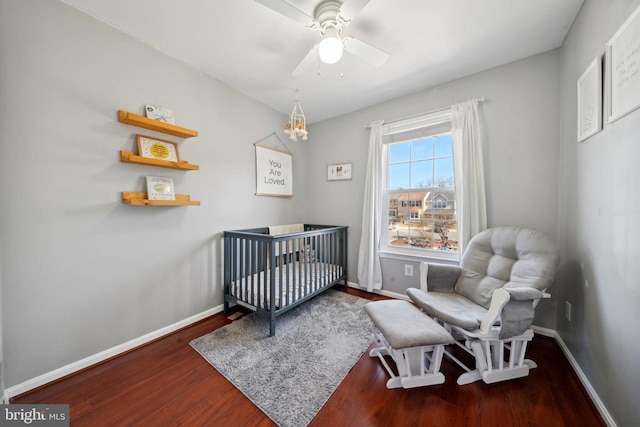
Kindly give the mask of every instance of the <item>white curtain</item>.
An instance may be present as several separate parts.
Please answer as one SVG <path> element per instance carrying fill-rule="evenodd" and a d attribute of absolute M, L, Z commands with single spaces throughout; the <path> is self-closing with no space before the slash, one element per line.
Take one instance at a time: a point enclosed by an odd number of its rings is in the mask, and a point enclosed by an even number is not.
<path fill-rule="evenodd" d="M 478 100 L 471 100 L 451 106 L 452 120 L 452 132 L 454 159 L 454 168 L 456 192 L 456 210 L 458 226 L 458 237 L 459 253 L 461 256 L 469 241 L 473 236 L 487 228 L 485 185 L 482 149 L 481 129 L 482 129 L 478 112 Z"/>
<path fill-rule="evenodd" d="M 383 121 L 371 122 L 368 159 L 365 184 L 362 217 L 362 227 L 358 263 L 358 279 L 361 287 L 365 286 L 369 292 L 382 288 L 382 275 L 380 261 L 378 253 L 382 222 L 382 197 L 381 190 L 384 174 L 382 168 L 383 143 L 382 132 Z"/>

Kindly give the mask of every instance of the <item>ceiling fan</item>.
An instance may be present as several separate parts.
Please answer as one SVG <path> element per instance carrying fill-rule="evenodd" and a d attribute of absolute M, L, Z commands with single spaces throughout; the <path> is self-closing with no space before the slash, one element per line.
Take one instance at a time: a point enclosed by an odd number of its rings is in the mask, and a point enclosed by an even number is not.
<path fill-rule="evenodd" d="M 314 17 L 310 16 L 283 0 L 255 0 L 259 3 L 291 19 L 304 25 L 308 28 L 319 32 L 323 39 L 312 48 L 292 72 L 293 76 L 303 75 L 315 62 L 318 56 L 322 62 L 329 64 L 338 62 L 342 57 L 344 50 L 376 67 L 383 65 L 387 61 L 389 54 L 354 37 L 342 37 L 342 29 L 350 23 L 354 17 L 368 4 L 370 0 L 346 0 L 342 3 L 336 0 L 324 0 L 315 8 Z"/>

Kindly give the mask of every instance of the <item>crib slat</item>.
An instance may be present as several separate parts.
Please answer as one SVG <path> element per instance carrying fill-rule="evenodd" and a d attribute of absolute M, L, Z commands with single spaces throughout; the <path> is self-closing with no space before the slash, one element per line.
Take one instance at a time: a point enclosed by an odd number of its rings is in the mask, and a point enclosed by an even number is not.
<path fill-rule="evenodd" d="M 262 254 L 262 262 L 261 271 L 259 277 L 260 279 L 258 285 L 259 289 L 267 289 L 266 288 L 266 284 L 269 279 L 267 275 L 269 271 L 268 265 L 269 267 L 268 255 L 269 257 L 269 247 L 267 242 L 261 242 Z M 266 292 L 263 290 L 262 295 L 266 295 Z M 261 306 L 264 307 L 264 305 Z"/>
<path fill-rule="evenodd" d="M 234 289 L 233 291 L 234 295 L 238 295 L 237 282 L 240 276 L 239 269 L 239 262 L 240 258 L 239 256 L 238 239 L 233 237 L 232 242 L 232 246 L 233 244 L 231 256 L 233 257 L 232 264 L 232 277 Z"/>
<path fill-rule="evenodd" d="M 275 297 L 275 286 L 268 286 L 271 284 L 275 284 L 276 272 L 276 247 L 275 242 L 271 241 L 269 247 L 269 281 L 265 280 L 264 285 L 263 293 L 264 297 L 264 303 L 263 307 L 273 312 L 274 307 Z"/>
<path fill-rule="evenodd" d="M 251 273 L 251 287 L 250 289 L 252 301 L 256 294 L 256 290 L 258 285 L 256 282 L 259 282 L 259 277 L 260 279 L 258 264 L 259 266 L 258 255 L 258 251 L 259 249 L 257 241 L 251 241 L 251 266 L 252 264 Z M 248 293 L 248 290 L 244 291 Z"/>
<path fill-rule="evenodd" d="M 311 277 L 312 287 L 312 291 L 316 291 L 317 281 L 317 270 L 318 270 L 316 250 L 318 250 L 318 236 L 314 234 L 313 238 L 312 251 L 312 257 L 311 255 L 312 263 L 312 269 L 311 267 L 312 273 Z"/>
<path fill-rule="evenodd" d="M 325 257 L 326 239 L 326 235 L 322 235 L 318 237 L 320 248 L 320 253 L 318 257 L 319 274 L 318 281 L 318 288 L 323 286 L 327 283 L 324 276 L 325 270 L 325 266 L 324 261 Z"/>

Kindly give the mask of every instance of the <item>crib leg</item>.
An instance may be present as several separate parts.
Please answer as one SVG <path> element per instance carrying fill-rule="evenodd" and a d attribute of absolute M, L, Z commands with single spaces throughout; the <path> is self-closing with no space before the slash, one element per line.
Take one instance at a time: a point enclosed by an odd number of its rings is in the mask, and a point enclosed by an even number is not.
<path fill-rule="evenodd" d="M 268 336 L 272 337 L 275 336 L 275 316 L 271 316 L 270 321 L 270 335 Z"/>

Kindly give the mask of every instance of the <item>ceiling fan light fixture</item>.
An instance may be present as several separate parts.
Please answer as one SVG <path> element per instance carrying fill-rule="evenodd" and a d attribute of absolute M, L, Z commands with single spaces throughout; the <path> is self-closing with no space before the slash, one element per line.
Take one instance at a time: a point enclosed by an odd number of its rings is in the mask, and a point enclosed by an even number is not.
<path fill-rule="evenodd" d="M 319 47 L 319 56 L 321 61 L 327 64 L 333 64 L 337 62 L 342 58 L 344 47 L 342 40 L 340 38 L 333 36 L 327 36 L 320 42 Z"/>

